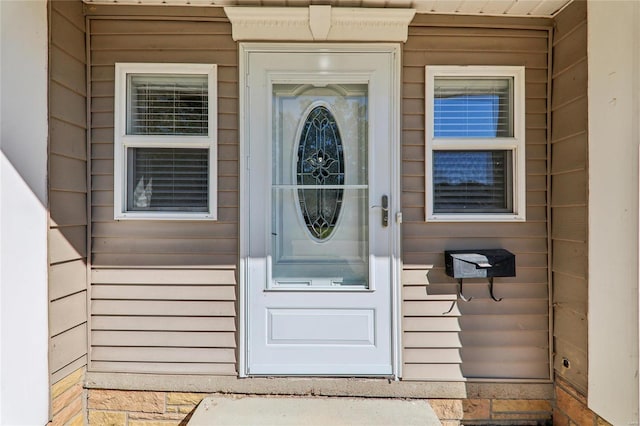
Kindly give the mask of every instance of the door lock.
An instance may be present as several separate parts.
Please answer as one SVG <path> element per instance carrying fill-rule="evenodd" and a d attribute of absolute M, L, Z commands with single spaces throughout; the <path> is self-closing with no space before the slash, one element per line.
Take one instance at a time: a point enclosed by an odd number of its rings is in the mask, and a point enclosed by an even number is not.
<path fill-rule="evenodd" d="M 382 205 L 382 226 L 384 227 L 388 227 L 389 223 L 389 203 L 388 196 L 383 194 L 381 203 Z"/>
<path fill-rule="evenodd" d="M 387 195 L 383 195 L 381 199 L 381 205 L 374 205 L 369 208 L 380 208 L 382 213 L 382 226 L 384 227 L 388 227 L 389 223 L 389 198 Z"/>

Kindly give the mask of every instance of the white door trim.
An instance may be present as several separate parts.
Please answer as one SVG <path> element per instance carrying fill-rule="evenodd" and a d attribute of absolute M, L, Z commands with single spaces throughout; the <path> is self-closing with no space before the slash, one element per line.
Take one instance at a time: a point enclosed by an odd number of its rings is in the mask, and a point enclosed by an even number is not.
<path fill-rule="evenodd" d="M 239 303 L 239 359 L 238 372 L 240 377 L 247 377 L 247 351 L 249 346 L 247 329 L 248 319 L 248 291 L 247 287 L 248 267 L 247 259 L 250 235 L 248 235 L 250 196 L 248 185 L 248 164 L 247 149 L 250 120 L 246 119 L 250 110 L 248 99 L 248 61 L 250 52 L 294 52 L 331 51 L 348 53 L 363 52 L 387 52 L 393 55 L 392 83 L 390 105 L 392 113 L 389 119 L 389 129 L 392 158 L 391 159 L 391 187 L 393 191 L 390 198 L 390 220 L 395 222 L 392 228 L 392 287 L 391 302 L 392 365 L 394 378 L 401 378 L 401 306 L 400 287 L 401 283 L 400 230 L 401 215 L 400 190 L 400 79 L 401 72 L 400 45 L 391 43 L 334 44 L 314 43 L 239 43 L 239 101 L 240 115 L 239 119 L 240 157 L 240 216 Z"/>

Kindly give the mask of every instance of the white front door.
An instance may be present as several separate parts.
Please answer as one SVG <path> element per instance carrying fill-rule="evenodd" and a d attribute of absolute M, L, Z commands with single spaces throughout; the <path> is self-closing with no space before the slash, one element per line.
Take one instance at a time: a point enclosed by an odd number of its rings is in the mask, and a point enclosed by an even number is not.
<path fill-rule="evenodd" d="M 241 47 L 245 77 L 242 152 L 247 169 L 242 172 L 243 237 L 241 245 L 246 375 L 394 375 L 394 291 L 396 284 L 397 232 L 394 213 L 397 208 L 397 113 L 397 46 L 317 45 L 272 45 L 246 44 Z"/>

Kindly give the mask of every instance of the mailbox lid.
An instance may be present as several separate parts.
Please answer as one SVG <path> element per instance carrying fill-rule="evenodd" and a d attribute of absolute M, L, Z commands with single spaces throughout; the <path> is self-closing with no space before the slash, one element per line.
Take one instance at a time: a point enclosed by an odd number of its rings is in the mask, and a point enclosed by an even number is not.
<path fill-rule="evenodd" d="M 468 274 L 469 268 L 465 268 L 467 272 L 464 276 L 456 276 L 456 272 L 454 266 L 454 262 L 470 262 L 469 266 L 484 270 L 475 277 L 511 277 L 516 275 L 515 262 L 515 255 L 507 250 L 503 249 L 469 249 L 467 250 L 449 250 L 445 251 L 445 267 L 447 275 L 456 278 L 467 278 L 472 277 Z"/>

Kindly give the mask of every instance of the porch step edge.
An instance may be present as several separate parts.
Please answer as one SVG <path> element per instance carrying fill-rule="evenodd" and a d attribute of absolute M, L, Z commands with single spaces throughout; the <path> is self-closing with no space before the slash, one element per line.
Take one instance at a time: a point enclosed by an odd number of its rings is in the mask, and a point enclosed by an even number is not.
<path fill-rule="evenodd" d="M 208 426 L 214 424 L 218 426 L 293 426 L 304 425 L 311 426 L 342 425 L 401 426 L 417 425 L 428 426 L 441 426 L 441 423 L 432 408 L 426 400 L 412 400 L 364 398 L 298 397 L 293 396 L 289 397 L 275 396 L 262 397 L 229 395 L 231 396 L 213 396 L 205 398 L 199 405 L 189 421 L 187 426 Z"/>

